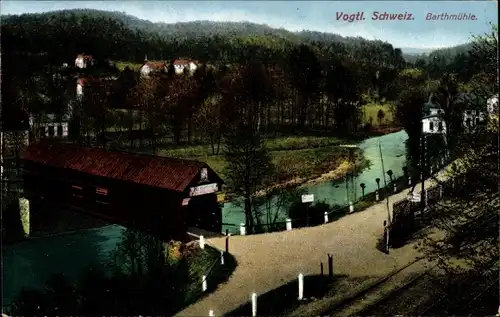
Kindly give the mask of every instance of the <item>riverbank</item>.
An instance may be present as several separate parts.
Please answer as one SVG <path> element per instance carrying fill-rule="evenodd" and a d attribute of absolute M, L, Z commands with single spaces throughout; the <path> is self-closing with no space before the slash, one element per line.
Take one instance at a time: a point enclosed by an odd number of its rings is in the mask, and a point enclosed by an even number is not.
<path fill-rule="evenodd" d="M 322 136 L 294 136 L 270 138 L 265 140 L 265 144 L 270 153 L 273 162 L 277 170 L 277 177 L 275 183 L 264 190 L 258 192 L 257 197 L 278 189 L 291 188 L 303 185 L 311 185 L 341 179 L 355 168 L 358 170 L 368 166 L 369 162 L 363 155 L 361 150 L 356 148 L 352 149 L 340 146 L 348 144 L 357 144 L 366 139 L 402 131 L 397 127 L 385 127 L 369 132 L 361 132 L 357 135 L 344 137 Z M 205 162 L 224 179 L 226 178 L 225 171 L 226 164 L 221 153 L 213 154 L 210 145 L 193 145 L 173 148 L 166 148 L 158 150 L 159 155 L 198 160 Z M 227 197 L 221 194 L 221 201 L 227 201 L 232 194 L 226 191 Z"/>

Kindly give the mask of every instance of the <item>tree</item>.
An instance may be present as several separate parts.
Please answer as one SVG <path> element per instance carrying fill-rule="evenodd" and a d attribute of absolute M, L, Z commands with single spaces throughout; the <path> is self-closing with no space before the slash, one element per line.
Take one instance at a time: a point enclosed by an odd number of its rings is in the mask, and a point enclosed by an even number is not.
<path fill-rule="evenodd" d="M 432 225 L 442 233 L 434 236 L 425 236 L 420 243 L 420 249 L 429 259 L 438 261 L 439 265 L 453 277 L 465 272 L 476 274 L 484 274 L 488 272 L 497 272 L 499 267 L 499 248 L 498 210 L 500 206 L 498 194 L 499 175 L 498 168 L 498 135 L 482 127 L 465 136 L 455 146 L 460 159 L 454 164 L 450 174 L 456 181 L 456 190 L 450 199 L 438 204 L 434 207 Z M 474 39 L 472 51 L 474 56 L 496 56 L 497 46 L 489 45 L 497 39 L 497 32 Z M 495 87 L 498 83 L 496 78 L 497 74 L 497 63 L 490 63 L 486 57 L 480 67 L 487 72 L 483 87 Z M 447 315 L 467 312 L 468 300 L 453 303 L 454 311 L 448 311 Z M 450 286 L 457 285 L 456 281 L 449 279 Z M 490 303 L 493 308 L 498 306 L 498 302 Z M 469 294 L 468 290 L 464 287 L 463 292 Z"/>
<path fill-rule="evenodd" d="M 377 113 L 377 118 L 379 122 L 379 125 L 382 125 L 382 122 L 385 116 L 385 114 L 383 110 L 381 109 L 379 109 Z"/>
<path fill-rule="evenodd" d="M 299 126 L 304 127 L 306 123 L 307 114 L 309 109 L 310 102 L 314 100 L 318 91 L 321 75 L 321 67 L 315 54 L 308 45 L 301 45 L 298 47 L 293 49 L 289 57 L 289 73 L 292 85 L 296 90 L 298 94 L 298 107 L 296 112 Z"/>
<path fill-rule="evenodd" d="M 401 124 L 408 135 L 407 146 L 407 157 L 409 162 L 408 166 L 413 170 L 416 171 L 420 156 L 420 141 L 422 125 L 421 121 L 423 106 L 427 101 L 428 97 L 426 90 L 421 87 L 409 87 L 409 88 L 401 92 L 396 108 L 396 117 L 400 124 Z"/>
<path fill-rule="evenodd" d="M 227 165 L 225 173 L 229 186 L 234 194 L 242 196 L 244 201 L 245 223 L 248 231 L 252 233 L 254 229 L 254 225 L 256 220 L 253 213 L 253 201 L 254 195 L 257 191 L 265 186 L 273 177 L 274 168 L 269 153 L 265 147 L 264 143 L 259 134 L 254 132 L 247 124 L 240 124 L 225 136 L 225 144 L 223 150 L 223 155 Z"/>

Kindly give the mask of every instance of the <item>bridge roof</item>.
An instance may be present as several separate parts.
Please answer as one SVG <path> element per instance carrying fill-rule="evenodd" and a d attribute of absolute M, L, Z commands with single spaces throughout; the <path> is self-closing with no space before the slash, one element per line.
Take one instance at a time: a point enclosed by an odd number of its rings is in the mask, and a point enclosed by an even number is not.
<path fill-rule="evenodd" d="M 223 183 L 222 179 L 205 163 L 200 161 L 148 155 L 125 152 L 107 151 L 103 149 L 83 147 L 71 144 L 48 141 L 31 144 L 24 153 L 24 160 L 53 167 L 67 169 L 107 178 L 125 181 L 181 192 L 185 191 L 199 176 L 202 168 L 207 168 L 212 182 Z"/>

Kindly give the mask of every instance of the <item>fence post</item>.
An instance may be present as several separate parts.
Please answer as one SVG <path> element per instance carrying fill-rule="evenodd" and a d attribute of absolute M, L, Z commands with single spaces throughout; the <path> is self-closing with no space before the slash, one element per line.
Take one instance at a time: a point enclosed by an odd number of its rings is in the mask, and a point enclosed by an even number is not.
<path fill-rule="evenodd" d="M 380 199 L 379 195 L 379 191 L 377 190 L 376 189 L 375 194 L 376 201 L 377 203 Z"/>
<path fill-rule="evenodd" d="M 331 255 L 328 253 L 327 252 L 328 260 L 328 265 L 329 277 L 333 277 L 333 255 Z"/>
<path fill-rule="evenodd" d="M 433 164 L 431 164 L 430 169 L 430 173 L 432 176 L 433 172 Z"/>
<path fill-rule="evenodd" d="M 286 221 L 286 229 L 287 231 L 292 230 L 292 220 L 289 218 L 287 218 Z"/>
<path fill-rule="evenodd" d="M 354 206 L 352 201 L 350 201 L 349 204 L 349 210 L 351 213 L 354 212 Z"/>
<path fill-rule="evenodd" d="M 298 300 L 302 300 L 303 299 L 304 287 L 304 277 L 302 273 L 301 272 L 298 276 Z"/>
<path fill-rule="evenodd" d="M 224 265 L 224 251 L 222 251 L 220 252 L 221 256 L 221 265 Z"/>
<path fill-rule="evenodd" d="M 442 199 L 443 195 L 443 187 L 441 183 L 439 186 L 439 199 Z"/>
<path fill-rule="evenodd" d="M 395 194 L 397 191 L 397 184 L 395 183 L 393 184 L 394 192 Z"/>
<path fill-rule="evenodd" d="M 204 293 L 207 289 L 207 284 L 206 277 L 204 274 L 202 277 L 202 290 Z"/>
<path fill-rule="evenodd" d="M 324 263 L 320 262 L 320 268 L 321 276 L 325 275 L 324 274 L 324 269 L 323 264 Z"/>
<path fill-rule="evenodd" d="M 325 224 L 329 222 L 328 214 L 329 213 L 325 211 L 324 214 L 324 222 Z"/>
<path fill-rule="evenodd" d="M 209 310 L 209 317 L 215 317 L 214 311 L 213 310 Z"/>
<path fill-rule="evenodd" d="M 246 235 L 246 230 L 245 225 L 244 223 L 240 223 L 240 235 Z"/>
<path fill-rule="evenodd" d="M 445 158 L 443 157 L 442 156 L 441 161 L 442 166 L 446 165 L 445 164 Z"/>
<path fill-rule="evenodd" d="M 408 186 L 411 186 L 412 184 L 411 180 L 411 176 L 409 176 L 408 179 Z"/>
<path fill-rule="evenodd" d="M 200 235 L 199 240 L 200 249 L 204 249 L 205 244 L 205 240 L 203 236 L 204 235 Z"/>
<path fill-rule="evenodd" d="M 225 247 L 226 253 L 229 253 L 229 237 L 231 236 L 227 235 L 225 239 Z"/>
<path fill-rule="evenodd" d="M 256 293 L 252 293 L 251 297 L 252 305 L 252 317 L 257 317 L 257 295 Z"/>

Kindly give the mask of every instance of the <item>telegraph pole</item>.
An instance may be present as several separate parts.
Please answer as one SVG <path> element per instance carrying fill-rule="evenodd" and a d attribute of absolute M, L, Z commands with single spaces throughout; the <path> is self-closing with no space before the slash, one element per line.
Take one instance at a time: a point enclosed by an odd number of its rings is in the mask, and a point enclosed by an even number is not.
<path fill-rule="evenodd" d="M 425 135 L 423 129 L 423 119 L 422 121 L 421 142 L 420 168 L 421 172 L 421 204 L 422 212 L 421 214 L 423 218 L 424 210 L 426 208 L 425 199 L 425 180 L 426 174 L 425 163 L 426 165 L 425 158 L 426 144 Z"/>

